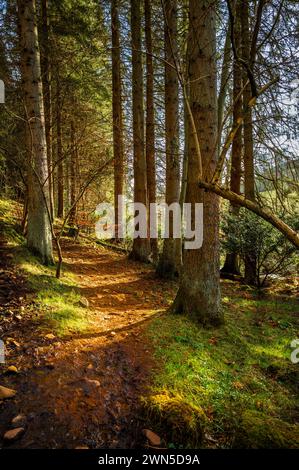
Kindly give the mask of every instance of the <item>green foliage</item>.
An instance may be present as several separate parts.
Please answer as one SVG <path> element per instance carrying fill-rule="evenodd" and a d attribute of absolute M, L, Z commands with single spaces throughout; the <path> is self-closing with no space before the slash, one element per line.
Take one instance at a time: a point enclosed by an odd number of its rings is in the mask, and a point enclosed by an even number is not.
<path fill-rule="evenodd" d="M 299 261 L 298 250 L 276 229 L 266 221 L 255 214 L 240 207 L 238 214 L 227 213 L 222 222 L 222 230 L 224 234 L 222 241 L 222 248 L 229 252 L 237 252 L 242 259 L 254 252 L 257 259 L 257 285 L 260 287 L 264 285 L 269 275 L 278 274 L 283 275 L 288 274 L 297 268 Z M 295 229 L 299 228 L 299 220 L 295 219 L 285 221 Z"/>

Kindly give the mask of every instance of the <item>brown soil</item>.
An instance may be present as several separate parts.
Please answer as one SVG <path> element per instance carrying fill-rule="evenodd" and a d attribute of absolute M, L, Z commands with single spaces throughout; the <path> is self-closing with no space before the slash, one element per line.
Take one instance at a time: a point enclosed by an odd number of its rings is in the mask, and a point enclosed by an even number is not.
<path fill-rule="evenodd" d="M 166 293 L 173 294 L 175 285 L 156 280 L 153 270 L 149 267 L 129 260 L 125 256 L 107 249 L 81 245 L 65 240 L 64 247 L 65 264 L 76 275 L 82 296 L 90 302 L 88 312 L 93 315 L 91 333 L 79 334 L 61 338 L 46 338 L 31 320 L 34 316 L 34 295 L 27 290 L 25 281 L 9 262 L 11 255 L 4 246 L 1 255 L 3 269 L 0 274 L 0 294 L 2 317 L 0 336 L 6 339 L 7 351 L 7 364 L 2 369 L 1 384 L 17 391 L 15 398 L 0 402 L 0 438 L 11 426 L 11 420 L 18 414 L 26 415 L 26 431 L 21 439 L 8 446 L 12 448 L 74 448 L 78 446 L 87 446 L 91 448 L 135 448 L 145 445 L 141 430 L 146 425 L 139 416 L 139 395 L 146 393 L 153 364 L 150 345 L 145 341 L 143 332 L 146 322 L 154 315 L 161 315 L 167 306 Z M 10 375 L 4 372 L 8 365 L 15 365 L 20 373 Z M 0 441 L 0 446 L 8 445 Z M 22 308 L 22 315 L 17 314 Z"/>

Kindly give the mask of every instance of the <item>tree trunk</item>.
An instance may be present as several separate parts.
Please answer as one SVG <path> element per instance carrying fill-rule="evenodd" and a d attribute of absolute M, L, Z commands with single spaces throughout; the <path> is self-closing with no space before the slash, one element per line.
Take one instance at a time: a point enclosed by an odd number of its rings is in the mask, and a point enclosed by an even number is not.
<path fill-rule="evenodd" d="M 180 197 L 180 176 L 179 153 L 179 127 L 178 104 L 179 95 L 178 84 L 178 78 L 175 66 L 175 61 L 177 57 L 177 4 L 176 0 L 164 0 L 164 7 L 165 68 L 165 130 L 166 152 L 166 203 L 169 207 L 172 203 L 179 203 Z M 169 238 L 164 239 L 163 250 L 157 268 L 157 273 L 162 277 L 171 278 L 178 276 L 181 266 L 181 239 L 173 237 L 173 211 L 169 212 Z"/>
<path fill-rule="evenodd" d="M 52 125 L 51 86 L 51 74 L 50 61 L 49 59 L 50 55 L 49 32 L 48 4 L 48 0 L 42 0 L 41 5 L 42 18 L 41 33 L 41 48 L 42 52 L 41 57 L 41 68 L 43 89 L 45 120 L 45 127 L 47 147 L 47 156 L 49 176 L 49 197 L 51 217 L 54 218 L 54 203 L 53 180 L 53 170 L 52 147 Z"/>
<path fill-rule="evenodd" d="M 119 0 L 112 0 L 111 7 L 112 48 L 112 97 L 113 119 L 113 140 L 114 162 L 114 198 L 115 220 L 115 239 L 119 240 L 118 225 L 118 211 L 119 209 L 118 196 L 123 195 L 124 185 L 124 163 L 123 140 L 122 109 L 122 96 L 121 73 L 120 46 L 119 15 Z"/>
<path fill-rule="evenodd" d="M 27 241 L 29 249 L 40 257 L 44 264 L 53 264 L 49 203 L 49 187 L 47 157 L 47 146 L 46 141 L 42 83 L 41 79 L 40 58 L 36 20 L 35 0 L 17 0 L 20 29 L 20 44 L 22 83 L 27 120 L 26 133 L 26 139 L 28 147 L 28 212 Z"/>
<path fill-rule="evenodd" d="M 144 0 L 145 27 L 146 57 L 146 150 L 147 178 L 148 206 L 156 202 L 156 175 L 155 152 L 155 133 L 154 110 L 154 79 L 152 51 L 152 30 L 151 9 L 150 0 Z M 158 257 L 158 249 L 157 238 L 150 238 L 151 251 L 154 263 L 156 262 Z"/>
<path fill-rule="evenodd" d="M 245 198 L 255 202 L 255 188 L 254 165 L 253 131 L 252 114 L 252 108 L 249 108 L 244 117 L 243 127 L 244 149 L 244 180 Z M 242 59 L 249 64 L 250 58 L 250 41 L 249 18 L 249 0 L 245 0 L 242 4 L 241 15 L 242 43 Z M 257 285 L 257 263 L 255 251 L 250 252 L 245 255 L 245 282 L 250 285 Z M 251 88 L 249 83 L 245 88 L 243 94 L 243 105 L 245 108 L 251 97 Z M 243 84 L 247 79 L 247 75 L 245 71 L 243 74 Z"/>
<path fill-rule="evenodd" d="M 132 46 L 132 85 L 133 117 L 133 142 L 134 164 L 134 203 L 140 203 L 147 207 L 147 186 L 146 169 L 147 171 L 144 144 L 144 119 L 143 96 L 143 74 L 141 44 L 141 16 L 140 12 L 141 0 L 131 0 L 131 24 Z M 147 262 L 150 254 L 150 245 L 148 237 L 139 237 L 134 237 L 132 250 L 130 257 L 136 260 Z M 135 211 L 135 216 L 139 215 Z M 136 230 L 140 228 L 137 225 Z"/>
<path fill-rule="evenodd" d="M 77 153 L 76 135 L 74 122 L 72 119 L 71 124 L 71 148 L 70 171 L 70 204 L 71 210 L 69 216 L 69 225 L 73 227 L 76 223 L 76 216 L 77 210 L 75 202 L 76 202 L 76 171 L 78 158 Z"/>
<path fill-rule="evenodd" d="M 241 170 L 242 138 L 242 130 L 240 126 L 232 143 L 230 182 L 230 189 L 237 194 L 240 194 Z M 242 70 L 241 66 L 236 59 L 234 59 L 233 66 L 233 128 L 237 125 L 238 120 L 242 114 L 242 99 L 241 95 L 242 87 Z M 229 275 L 240 275 L 238 257 L 238 253 L 235 251 L 227 253 L 224 265 L 221 271 L 222 274 Z M 236 7 L 235 19 L 234 38 L 236 50 L 239 56 L 241 45 L 241 25 L 240 21 L 241 9 L 241 1 L 237 0 Z M 239 206 L 232 203 L 230 205 L 230 212 L 235 215 L 237 215 L 239 211 Z"/>
<path fill-rule="evenodd" d="M 64 178 L 63 155 L 62 143 L 61 120 L 61 105 L 62 107 L 61 98 L 60 82 L 59 73 L 59 69 L 57 65 L 56 87 L 56 117 L 57 151 L 57 212 L 57 218 L 63 218 L 64 210 Z"/>
<path fill-rule="evenodd" d="M 218 145 L 217 147 L 218 151 L 218 155 L 220 155 L 221 142 L 221 138 L 223 123 L 223 117 L 225 105 L 225 100 L 227 95 L 227 91 L 230 73 L 231 53 L 230 25 L 229 20 L 227 24 L 227 29 L 225 42 L 223 55 L 223 59 L 221 71 L 220 88 L 218 98 L 217 112 L 218 130 Z"/>
<path fill-rule="evenodd" d="M 197 144 L 191 124 L 188 128 L 189 151 L 186 202 L 190 202 L 193 209 L 195 203 L 203 203 L 203 244 L 201 248 L 185 250 L 179 290 L 173 306 L 173 311 L 177 313 L 185 313 L 198 322 L 204 325 L 217 325 L 223 322 L 223 316 L 220 305 L 219 252 L 219 198 L 214 194 L 206 192 L 199 188 L 198 183 L 200 176 L 200 156 L 197 150 Z M 216 70 L 216 20 L 215 5 L 213 0 L 189 0 L 189 16 L 190 20 L 187 52 L 190 90 L 190 105 L 200 145 L 203 173 L 209 181 L 216 167 L 217 115 Z M 194 229 L 194 209 L 191 220 Z"/>
<path fill-rule="evenodd" d="M 184 149 L 183 164 L 181 181 L 180 198 L 181 214 L 183 214 L 183 206 L 185 201 L 186 195 L 187 182 L 188 170 L 188 158 L 189 154 L 188 145 L 188 113 L 185 99 L 184 101 Z"/>

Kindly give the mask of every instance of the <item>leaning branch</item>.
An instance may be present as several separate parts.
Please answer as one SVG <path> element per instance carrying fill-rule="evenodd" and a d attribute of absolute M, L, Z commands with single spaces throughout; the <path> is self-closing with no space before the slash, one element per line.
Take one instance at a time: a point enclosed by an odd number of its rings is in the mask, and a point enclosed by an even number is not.
<path fill-rule="evenodd" d="M 212 192 L 233 203 L 242 207 L 244 207 L 256 214 L 268 222 L 282 233 L 295 247 L 299 249 L 299 234 L 288 225 L 276 216 L 270 211 L 266 208 L 264 208 L 257 203 L 248 199 L 243 196 L 236 193 L 228 189 L 221 187 L 216 184 L 200 181 L 198 182 L 199 187 L 208 191 Z"/>

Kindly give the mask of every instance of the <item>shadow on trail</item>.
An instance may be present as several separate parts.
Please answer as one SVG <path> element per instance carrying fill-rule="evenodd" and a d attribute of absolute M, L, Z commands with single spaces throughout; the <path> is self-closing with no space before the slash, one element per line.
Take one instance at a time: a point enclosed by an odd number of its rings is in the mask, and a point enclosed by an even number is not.
<path fill-rule="evenodd" d="M 143 445 L 141 430 L 145 425 L 139 415 L 139 397 L 145 393 L 151 367 L 151 363 L 146 346 L 136 331 L 123 338 L 103 343 L 85 341 L 80 343 L 76 341 L 67 348 L 65 343 L 53 351 L 53 368 L 49 369 L 45 366 L 33 367 L 16 377 L 6 377 L 5 384 L 17 390 L 17 396 L 2 407 L 0 431 L 2 434 L 7 428 L 12 418 L 18 414 L 24 414 L 27 418 L 27 429 L 22 439 L 10 445 L 11 448 L 72 448 L 85 445 L 91 448 L 135 448 Z"/>

